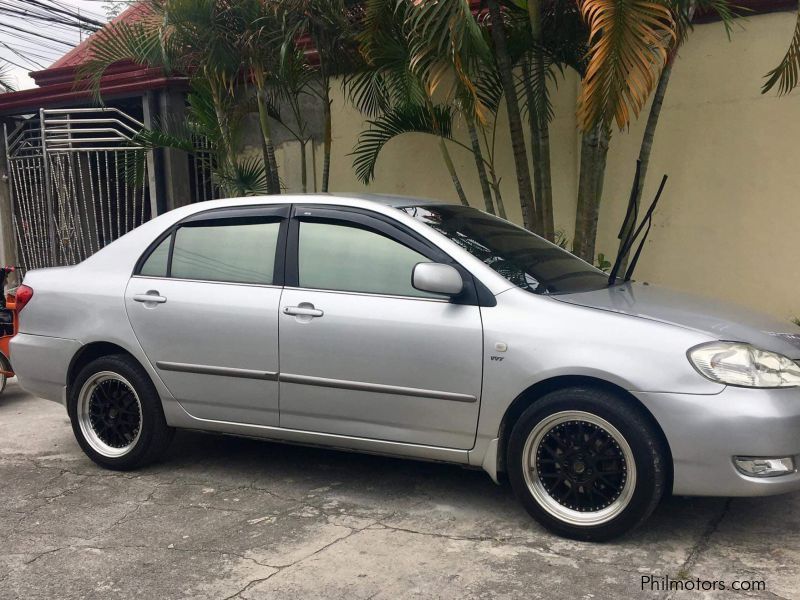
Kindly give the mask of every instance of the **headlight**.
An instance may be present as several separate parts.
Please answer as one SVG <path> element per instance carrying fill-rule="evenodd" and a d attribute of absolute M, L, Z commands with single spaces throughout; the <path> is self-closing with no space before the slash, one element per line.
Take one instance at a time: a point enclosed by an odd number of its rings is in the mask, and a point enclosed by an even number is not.
<path fill-rule="evenodd" d="M 734 386 L 761 388 L 775 388 L 800 386 L 800 366 L 788 358 L 779 354 L 759 349 L 746 343 L 728 342 L 713 342 L 692 348 L 687 354 L 690 361 L 701 374 L 712 381 Z"/>

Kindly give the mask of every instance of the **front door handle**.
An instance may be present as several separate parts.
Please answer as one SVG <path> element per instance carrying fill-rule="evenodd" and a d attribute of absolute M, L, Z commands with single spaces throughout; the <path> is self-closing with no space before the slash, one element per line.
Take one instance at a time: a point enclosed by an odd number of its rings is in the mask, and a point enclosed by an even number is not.
<path fill-rule="evenodd" d="M 137 302 L 146 303 L 162 304 L 167 302 L 167 298 L 163 296 L 159 295 L 157 291 L 152 290 L 144 294 L 138 294 L 133 296 L 133 300 Z"/>
<path fill-rule="evenodd" d="M 313 304 L 311 307 L 305 306 L 287 306 L 283 308 L 284 314 L 289 315 L 299 316 L 316 317 L 321 317 L 325 314 L 322 310 L 313 308 Z"/>

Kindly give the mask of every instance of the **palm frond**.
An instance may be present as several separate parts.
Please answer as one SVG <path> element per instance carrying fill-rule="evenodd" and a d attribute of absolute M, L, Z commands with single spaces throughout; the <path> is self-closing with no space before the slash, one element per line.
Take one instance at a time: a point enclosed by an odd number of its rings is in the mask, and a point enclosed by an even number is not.
<path fill-rule="evenodd" d="M 752 10 L 748 8 L 735 5 L 735 0 L 670 0 L 670 7 L 675 17 L 678 43 L 683 43 L 688 35 L 692 31 L 694 26 L 692 21 L 695 13 L 700 11 L 718 16 L 724 27 L 729 40 L 733 32 L 733 24 L 736 19 Z"/>
<path fill-rule="evenodd" d="M 476 85 L 478 94 L 482 103 L 491 114 L 497 115 L 503 98 L 504 92 L 502 81 L 496 67 L 493 65 L 484 69 L 481 73 Z"/>
<path fill-rule="evenodd" d="M 267 194 L 267 174 L 262 160 L 257 156 L 236 160 L 231 166 L 218 168 L 213 171 L 213 179 L 216 185 L 222 189 L 225 193 L 234 196 L 250 196 Z"/>
<path fill-rule="evenodd" d="M 780 64 L 765 76 L 767 80 L 762 87 L 762 93 L 767 93 L 777 86 L 779 95 L 784 95 L 789 93 L 797 86 L 800 81 L 800 13 L 799 11 L 795 31 L 791 42 L 786 54 Z"/>
<path fill-rule="evenodd" d="M 398 136 L 408 133 L 425 133 L 448 139 L 452 139 L 452 113 L 450 107 L 442 106 L 435 106 L 432 111 L 420 106 L 414 107 L 404 106 L 395 108 L 378 118 L 367 122 L 368 128 L 360 134 L 355 147 L 351 155 L 354 156 L 353 166 L 359 180 L 366 184 L 374 179 L 377 161 L 381 152 L 387 143 Z"/>
<path fill-rule="evenodd" d="M 120 21 L 110 23 L 100 30 L 90 39 L 88 59 L 79 67 L 77 74 L 78 80 L 85 80 L 95 95 L 99 98 L 100 81 L 108 68 L 117 63 L 127 61 L 142 65 L 161 67 L 167 71 L 171 69 L 172 38 L 164 33 L 153 15 L 147 15 L 142 20 L 131 23 Z"/>
<path fill-rule="evenodd" d="M 493 62 L 492 53 L 473 14 L 469 0 L 451 0 L 444 2 L 437 0 L 397 0 L 398 4 L 411 3 L 406 19 L 405 28 L 410 41 L 411 68 L 425 84 L 429 97 L 433 95 L 443 82 L 453 81 L 473 97 L 476 115 L 481 121 L 485 117 L 475 83 L 476 75 L 484 65 Z"/>
<path fill-rule="evenodd" d="M 523 56 L 521 74 L 515 78 L 515 84 L 517 95 L 520 100 L 520 107 L 522 115 L 548 122 L 554 117 L 554 111 L 550 94 L 549 83 L 556 87 L 558 83 L 558 74 L 563 74 L 563 69 L 545 54 L 544 59 L 544 72 L 540 73 L 535 67 L 534 58 L 531 52 Z"/>
<path fill-rule="evenodd" d="M 675 25 L 671 10 L 664 4 L 650 0 L 581 0 L 580 6 L 582 14 L 589 28 L 590 55 L 579 100 L 578 117 L 580 129 L 587 131 L 600 123 L 607 125 L 615 121 L 620 128 L 625 128 L 642 109 L 654 87 L 676 37 Z"/>
<path fill-rule="evenodd" d="M 162 148 L 170 148 L 184 151 L 188 153 L 195 153 L 203 150 L 198 145 L 197 129 L 185 120 L 176 120 L 155 124 L 151 129 L 145 128 L 141 129 L 132 140 L 133 144 L 149 149 Z"/>
<path fill-rule="evenodd" d="M 405 2 L 395 3 L 384 0 L 371 0 L 366 2 L 361 31 L 358 35 L 359 49 L 364 62 L 362 69 L 346 82 L 345 88 L 351 100 L 363 112 L 372 118 L 394 106 L 407 105 L 419 106 L 426 103 L 428 98 L 425 88 L 419 75 L 411 70 L 411 41 L 405 27 L 412 4 Z"/>
<path fill-rule="evenodd" d="M 344 83 L 345 90 L 350 100 L 361 112 L 370 117 L 374 117 L 389 109 L 391 98 L 385 75 L 382 71 L 371 68 L 365 68 L 345 78 Z"/>

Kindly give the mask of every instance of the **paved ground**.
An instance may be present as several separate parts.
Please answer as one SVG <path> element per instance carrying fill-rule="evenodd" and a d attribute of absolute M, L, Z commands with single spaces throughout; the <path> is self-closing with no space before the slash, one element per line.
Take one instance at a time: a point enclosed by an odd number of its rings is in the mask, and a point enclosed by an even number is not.
<path fill-rule="evenodd" d="M 515 502 L 508 488 L 495 486 L 485 474 L 452 466 L 405 461 L 184 432 L 178 434 L 165 463 L 136 473 L 121 474 L 100 470 L 80 452 L 61 406 L 27 396 L 13 383 L 0 398 L 0 598 L 254 598 L 571 598 L 800 598 L 800 495 L 767 499 L 668 499 L 643 529 L 614 544 L 594 545 L 567 541 L 545 533 Z M 695 580 L 764 580 L 767 590 L 751 594 L 641 591 L 641 577 L 650 575 Z"/>

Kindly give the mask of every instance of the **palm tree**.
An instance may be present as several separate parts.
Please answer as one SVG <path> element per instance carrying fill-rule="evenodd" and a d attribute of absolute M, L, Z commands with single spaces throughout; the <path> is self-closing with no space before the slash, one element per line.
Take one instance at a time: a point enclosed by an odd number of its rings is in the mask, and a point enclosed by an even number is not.
<path fill-rule="evenodd" d="M 478 111 L 477 90 L 467 89 L 437 49 L 432 47 L 431 40 L 440 39 L 436 35 L 429 37 L 420 13 L 429 8 L 423 1 L 418 4 L 402 1 L 395 5 L 385 0 L 370 0 L 366 3 L 359 38 L 359 47 L 364 63 L 359 71 L 347 79 L 346 85 L 351 99 L 360 110 L 373 118 L 368 121 L 368 129 L 362 133 L 354 151 L 354 165 L 360 179 L 366 183 L 374 177 L 374 167 L 380 152 L 387 142 L 393 138 L 408 132 L 426 133 L 436 137 L 441 155 L 462 204 L 469 204 L 446 142 L 455 142 L 452 135 L 453 112 L 448 106 L 455 103 L 474 114 Z M 455 75 L 449 91 L 436 90 L 449 74 Z"/>
<path fill-rule="evenodd" d="M 332 83 L 334 77 L 345 73 L 353 67 L 356 43 L 353 22 L 354 0 L 279 0 L 276 4 L 280 19 L 284 24 L 284 44 L 288 47 L 296 44 L 298 40 L 306 38 L 310 41 L 315 53 L 315 60 L 310 62 L 309 69 L 316 79 L 315 84 L 309 87 L 309 92 L 317 96 L 322 104 L 324 119 L 322 192 L 328 192 L 329 186 L 332 146 L 332 101 L 331 97 Z"/>
<path fill-rule="evenodd" d="M 314 76 L 303 49 L 295 44 L 294 38 L 282 33 L 283 42 L 279 62 L 271 79 L 272 91 L 275 102 L 269 106 L 270 116 L 280 123 L 298 143 L 300 150 L 301 176 L 301 190 L 305 193 L 309 188 L 307 149 L 312 137 L 309 131 L 309 123 L 302 105 L 302 98 L 313 95 Z M 289 109 L 289 118 L 280 112 L 279 104 Z"/>
<path fill-rule="evenodd" d="M 234 6 L 234 14 L 237 21 L 234 29 L 240 34 L 237 44 L 242 50 L 243 63 L 250 81 L 255 89 L 257 109 L 263 144 L 263 161 L 267 172 L 268 194 L 281 194 L 280 176 L 275 154 L 270 113 L 273 112 L 269 89 L 274 80 L 275 73 L 278 68 L 281 39 L 275 32 L 280 29 L 276 12 L 262 0 L 240 0 Z"/>
<path fill-rule="evenodd" d="M 536 232 L 543 232 L 543 221 L 541 217 L 541 211 L 535 205 L 522 122 L 521 112 L 516 87 L 514 82 L 513 65 L 509 53 L 504 18 L 498 0 L 487 0 L 491 22 L 491 33 L 494 44 L 494 53 L 497 67 L 503 87 L 509 124 L 509 129 L 517 178 L 517 184 L 522 214 L 523 224 L 526 228 Z"/>
<path fill-rule="evenodd" d="M 257 58 L 250 52 L 253 46 L 243 45 L 254 32 L 243 29 L 245 9 L 253 10 L 254 6 L 213 0 L 142 0 L 145 8 L 136 22 L 117 21 L 107 25 L 91 40 L 89 60 L 78 70 L 78 82 L 88 82 L 99 99 L 100 80 L 108 68 L 115 63 L 126 60 L 188 76 L 190 91 L 186 123 L 158 122 L 152 131 L 143 131 L 137 141 L 149 147 L 173 147 L 189 152 L 197 152 L 205 147 L 199 140 L 209 140 L 213 152 L 212 167 L 219 186 L 236 194 L 276 192 L 277 170 L 266 152 L 263 165 L 258 165 L 251 159 L 243 159 L 238 156 L 239 133 L 243 117 L 252 106 L 247 89 L 249 81 L 242 82 L 243 65 L 253 76 L 258 74 Z M 271 140 L 262 118 L 262 131 L 267 147 L 271 146 Z"/>
<path fill-rule="evenodd" d="M 100 79 L 112 64 L 127 60 L 187 75 L 193 88 L 202 87 L 211 101 L 220 132 L 218 142 L 221 161 L 229 165 L 234 159 L 229 110 L 241 63 L 240 55 L 233 42 L 235 38 L 231 29 L 231 14 L 223 4 L 210 0 L 145 0 L 147 9 L 139 21 L 129 23 L 124 21 L 112 22 L 98 32 L 91 42 L 89 58 L 78 71 L 79 80 L 87 77 L 99 100 Z"/>

